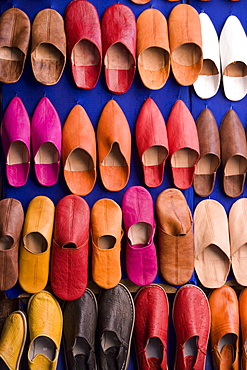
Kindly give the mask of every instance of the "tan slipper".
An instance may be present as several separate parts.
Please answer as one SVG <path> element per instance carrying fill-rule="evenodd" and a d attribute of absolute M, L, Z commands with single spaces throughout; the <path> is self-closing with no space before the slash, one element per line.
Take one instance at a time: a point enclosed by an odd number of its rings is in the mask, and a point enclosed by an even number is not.
<path fill-rule="evenodd" d="M 141 13 L 137 20 L 137 57 L 139 73 L 143 83 L 148 88 L 154 90 L 162 88 L 165 84 L 168 78 L 170 70 L 170 50 L 169 46 L 167 22 L 165 17 L 159 10 L 150 8 Z"/>
<path fill-rule="evenodd" d="M 247 286 L 247 271 L 246 267 L 247 259 L 247 232 L 246 228 L 247 208 L 247 198 L 240 198 L 233 204 L 230 210 L 229 215 L 229 223 L 230 245 L 232 269 L 236 280 L 240 285 Z"/>
<path fill-rule="evenodd" d="M 224 208 L 218 201 L 207 199 L 200 202 L 197 206 L 194 213 L 194 232 L 195 254 L 195 270 L 202 285 L 207 288 L 218 288 L 224 285 L 226 281 L 230 268 L 230 249 L 227 216 Z"/>
<path fill-rule="evenodd" d="M 173 8 L 170 14 L 168 22 L 170 47 L 171 53 L 171 65 L 174 76 L 178 83 L 184 86 L 192 85 L 197 79 L 203 67 L 202 48 L 202 41 L 200 19 L 196 10 L 191 6 L 187 4 L 179 4 Z"/>

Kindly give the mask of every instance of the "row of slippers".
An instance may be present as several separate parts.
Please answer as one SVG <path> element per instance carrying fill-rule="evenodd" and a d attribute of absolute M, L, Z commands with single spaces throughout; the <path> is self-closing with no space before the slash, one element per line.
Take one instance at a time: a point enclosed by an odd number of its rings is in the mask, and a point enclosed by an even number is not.
<path fill-rule="evenodd" d="M 62 311 L 58 302 L 54 296 L 46 290 L 35 294 L 29 299 L 27 316 L 21 311 L 16 311 L 10 314 L 6 319 L 0 340 L 0 348 L 1 364 L 8 364 L 8 368 L 18 369 L 26 340 L 28 326 L 30 337 L 27 356 L 29 366 L 43 367 L 44 362 L 55 369 L 57 364 L 62 336 L 64 340 L 64 351 L 68 368 L 84 368 L 83 364 L 90 364 L 92 369 L 96 369 L 97 363 L 102 370 L 105 362 L 113 369 L 128 370 L 132 335 L 134 340 L 138 368 L 143 370 L 156 369 L 167 369 L 168 364 L 169 314 L 169 304 L 166 292 L 160 285 L 152 284 L 139 289 L 134 299 L 126 286 L 119 284 L 111 290 L 101 290 L 98 300 L 92 291 L 87 288 L 84 294 L 78 299 L 65 303 Z M 246 368 L 246 344 L 247 322 L 246 318 L 247 290 L 243 289 L 238 299 L 237 295 L 233 288 L 227 286 L 214 290 L 208 298 L 200 287 L 190 285 L 186 285 L 178 289 L 173 302 L 172 311 L 172 318 L 176 336 L 176 353 L 174 366 L 175 370 L 190 368 L 196 364 L 201 369 L 205 368 L 209 338 L 215 370 L 221 369 L 223 364 L 229 368 L 238 369 L 241 348 L 241 358 L 242 368 Z M 240 343 L 240 333 L 241 331 L 242 347 Z"/>
<path fill-rule="evenodd" d="M 25 219 L 21 203 L 15 199 L 7 198 L 0 201 L 1 229 L 0 259 L 1 267 L 1 290 L 11 289 L 16 283 L 18 278 L 21 286 L 27 293 L 35 293 L 45 288 L 48 280 L 49 272 L 52 289 L 59 298 L 66 300 L 76 299 L 85 291 L 88 281 L 89 230 L 91 230 L 92 248 L 92 278 L 97 285 L 105 289 L 110 289 L 118 284 L 121 278 L 121 246 L 123 234 L 122 225 L 123 220 L 126 238 L 126 270 L 129 279 L 136 285 L 148 285 L 154 281 L 158 272 L 158 264 L 161 273 L 166 282 L 175 286 L 183 285 L 191 279 L 194 268 L 201 283 L 207 288 L 218 288 L 225 284 L 231 266 L 237 282 L 243 286 L 247 285 L 246 261 L 244 257 L 246 252 L 247 233 L 244 225 L 247 212 L 247 198 L 242 198 L 234 202 L 229 214 L 229 223 L 223 206 L 215 200 L 207 199 L 200 202 L 194 211 L 194 234 L 192 229 L 193 219 L 185 197 L 179 189 L 167 189 L 159 194 L 156 204 L 156 211 L 158 223 L 158 248 L 156 248 L 155 235 L 156 225 L 153 200 L 149 192 L 141 186 L 132 186 L 125 192 L 122 203 L 122 209 L 113 199 L 103 198 L 95 202 L 90 213 L 89 206 L 84 199 L 76 195 L 67 195 L 59 201 L 55 210 L 53 202 L 45 196 L 36 196 L 29 204 Z M 51 262 L 49 266 L 51 252 Z"/>
<path fill-rule="evenodd" d="M 66 34 L 65 36 L 63 17 L 53 9 L 45 9 L 39 12 L 33 21 L 32 30 L 31 62 L 35 78 L 40 82 L 47 85 L 52 85 L 58 82 L 62 74 L 66 61 L 66 36 L 73 75 L 76 85 L 81 88 L 90 89 L 96 86 L 101 71 L 102 59 L 102 53 L 105 66 L 105 75 L 107 87 L 112 93 L 121 94 L 126 92 L 131 86 L 136 71 L 136 46 L 137 48 L 137 63 L 140 76 L 145 86 L 150 89 L 156 90 L 162 88 L 168 79 L 171 65 L 174 76 L 178 83 L 185 86 L 193 85 L 198 96 L 205 99 L 212 97 L 217 93 L 220 83 L 220 58 L 221 60 L 225 96 L 230 100 L 240 100 L 246 95 L 247 87 L 245 80 L 247 60 L 247 42 L 245 33 L 238 18 L 232 15 L 227 20 L 221 33 L 220 42 L 220 54 L 217 34 L 209 17 L 204 13 L 199 14 L 192 6 L 185 4 L 180 4 L 174 7 L 169 16 L 168 25 L 165 17 L 158 9 L 147 9 L 141 13 L 136 22 L 135 17 L 131 9 L 125 5 L 117 4 L 108 7 L 103 16 L 101 29 L 97 10 L 90 2 L 82 0 L 74 0 L 67 7 L 65 17 Z M 0 81 L 7 83 L 16 82 L 22 74 L 30 37 L 30 22 L 26 14 L 19 9 L 11 8 L 4 12 L 0 20 L 1 47 L 0 52 Z M 11 37 L 9 24 L 15 24 L 15 32 Z"/>
<path fill-rule="evenodd" d="M 236 112 L 231 109 L 227 112 L 222 122 L 219 133 L 217 125 L 212 112 L 208 109 L 203 110 L 195 123 L 189 110 L 182 100 L 177 100 L 172 109 L 166 125 L 162 114 L 154 101 L 149 97 L 143 105 L 139 113 L 136 123 L 135 134 L 137 147 L 143 170 L 145 186 L 156 187 L 162 184 L 164 176 L 164 169 L 166 160 L 169 154 L 174 184 L 177 188 L 182 189 L 190 188 L 193 182 L 196 193 L 201 197 L 205 197 L 211 194 L 214 188 L 217 170 L 221 159 L 224 170 L 223 183 L 225 193 L 230 197 L 238 197 L 243 191 L 247 168 L 247 145 L 243 126 Z M 72 193 L 83 196 L 88 194 L 92 191 L 96 181 L 96 139 L 93 126 L 83 107 L 77 104 L 70 112 L 62 129 L 61 123 L 57 112 L 48 98 L 43 96 L 36 108 L 31 121 L 31 126 L 27 112 L 20 98 L 15 96 L 10 102 L 4 114 L 1 127 L 2 133 L 2 143 L 6 161 L 6 173 L 9 184 L 16 187 L 23 186 L 27 181 L 30 168 L 30 136 L 32 140 L 32 151 L 34 159 L 34 167 L 37 179 L 40 184 L 46 186 L 52 186 L 57 182 L 60 169 L 60 158 L 62 157 L 64 177 L 69 188 Z M 101 114 L 97 128 L 97 146 L 100 176 L 104 187 L 110 191 L 120 191 L 127 185 L 130 174 L 131 152 L 131 134 L 128 122 L 122 110 L 115 100 L 110 100 L 105 106 Z"/>

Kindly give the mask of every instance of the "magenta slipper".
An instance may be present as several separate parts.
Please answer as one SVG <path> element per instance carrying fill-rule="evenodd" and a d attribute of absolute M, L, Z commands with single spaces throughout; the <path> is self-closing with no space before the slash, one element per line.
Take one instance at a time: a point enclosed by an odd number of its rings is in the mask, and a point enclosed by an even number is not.
<path fill-rule="evenodd" d="M 2 143 L 6 161 L 6 171 L 7 179 L 10 185 L 16 187 L 23 186 L 27 181 L 30 168 L 30 121 L 26 110 L 20 98 L 16 97 L 11 100 L 8 106 L 3 117 L 1 130 L 2 132 Z"/>
<path fill-rule="evenodd" d="M 126 263 L 127 275 L 132 282 L 138 285 L 147 285 L 151 283 L 155 280 L 157 273 L 157 260 L 156 249 L 153 240 L 156 225 L 154 217 L 154 209 L 152 197 L 146 189 L 140 186 L 133 186 L 126 191 L 124 195 L 122 205 L 123 219 L 126 232 L 127 241 L 126 252 Z"/>
<path fill-rule="evenodd" d="M 61 147 L 62 129 L 60 120 L 57 112 L 51 102 L 47 97 L 43 97 L 39 102 L 32 117 L 31 125 L 32 147 L 34 162 L 35 173 L 38 181 L 41 185 L 48 186 L 54 185 L 58 179 L 60 167 Z"/>

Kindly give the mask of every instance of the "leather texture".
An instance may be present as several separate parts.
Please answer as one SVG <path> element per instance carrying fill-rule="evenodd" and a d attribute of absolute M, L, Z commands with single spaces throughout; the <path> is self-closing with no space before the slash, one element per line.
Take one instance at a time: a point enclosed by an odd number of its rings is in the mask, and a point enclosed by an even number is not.
<path fill-rule="evenodd" d="M 98 313 L 98 307 L 95 294 L 87 287 L 83 295 L 77 299 L 70 302 L 66 302 L 63 311 L 63 318 L 65 351 L 68 368 L 72 370 L 82 369 L 85 368 L 89 370 L 96 370 L 97 368 L 95 350 L 95 337 Z M 83 347 L 88 347 L 84 353 L 82 349 L 78 354 L 77 347 L 79 341 L 83 342 Z"/>
<path fill-rule="evenodd" d="M 95 87 L 99 79 L 102 63 L 102 47 L 100 23 L 99 17 L 96 9 L 93 4 L 85 0 L 75 0 L 70 2 L 66 9 L 65 18 L 65 23 L 68 48 L 73 77 L 77 87 L 87 89 L 91 89 Z"/>
<path fill-rule="evenodd" d="M 219 42 L 217 33 L 213 24 L 210 18 L 205 12 L 201 12 L 199 15 L 201 27 L 202 39 L 203 65 L 203 67 L 197 79 L 194 84 L 194 89 L 196 93 L 200 98 L 204 99 L 208 99 L 214 96 L 217 92 L 219 88 L 220 84 L 221 76 L 221 72 L 219 46 Z"/>
<path fill-rule="evenodd" d="M 16 283 L 18 279 L 18 259 L 20 238 L 22 230 L 24 218 L 24 212 L 21 204 L 18 200 L 11 198 L 7 198 L 0 201 L 0 290 L 5 291 L 12 288 Z"/>
<path fill-rule="evenodd" d="M 191 5 L 185 4 L 177 4 L 172 10 L 169 16 L 168 22 L 169 38 L 172 71 L 176 80 L 180 85 L 187 86 L 192 85 L 197 79 L 201 71 L 203 65 L 202 52 L 202 41 L 200 20 L 197 12 Z"/>
<path fill-rule="evenodd" d="M 39 183 L 44 186 L 53 186 L 58 180 L 60 168 L 62 133 L 61 121 L 55 108 L 51 102 L 47 97 L 43 97 L 39 102 L 34 112 L 31 122 L 32 151 L 34 159 L 34 166 L 36 177 Z"/>
<path fill-rule="evenodd" d="M 28 305 L 28 322 L 30 341 L 28 352 L 28 365 L 30 370 L 47 369 L 56 370 L 59 352 L 62 334 L 63 320 L 62 312 L 59 304 L 52 294 L 46 291 L 42 291 L 35 294 L 30 298 Z M 54 349 L 54 356 L 51 360 L 45 353 L 39 352 L 40 348 L 36 348 L 36 343 L 40 338 L 42 344 L 42 337 L 49 339 L 49 343 Z M 49 353 L 49 348 L 47 348 L 47 349 Z"/>
<path fill-rule="evenodd" d="M 192 275 L 194 267 L 194 250 L 192 224 L 192 216 L 186 200 L 182 192 L 177 189 L 167 189 L 162 192 L 159 195 L 156 202 L 156 210 L 158 221 L 158 243 L 159 247 L 158 252 L 158 256 L 160 271 L 164 279 L 171 285 L 182 285 L 188 282 Z"/>
<path fill-rule="evenodd" d="M 219 42 L 220 50 L 222 74 L 223 87 L 226 98 L 232 101 L 238 101 L 244 98 L 247 92 L 246 81 L 247 54 L 247 42 L 245 30 L 239 19 L 234 15 L 231 14 L 226 20 L 221 31 Z"/>
<path fill-rule="evenodd" d="M 230 209 L 228 218 L 229 220 L 230 249 L 232 269 L 233 273 L 238 284 L 243 286 L 247 286 L 247 274 L 245 260 L 245 254 L 247 239 L 247 235 L 245 226 L 245 222 L 247 214 L 247 198 L 241 198 L 234 202 Z"/>
<path fill-rule="evenodd" d="M 130 173 L 131 147 L 131 134 L 128 122 L 122 110 L 116 101 L 110 100 L 105 106 L 100 117 L 97 128 L 97 138 L 98 150 L 99 166 L 102 183 L 107 190 L 112 191 L 121 191 L 127 184 L 129 179 Z"/>
<path fill-rule="evenodd" d="M 169 46 L 167 20 L 164 15 L 157 9 L 150 8 L 143 11 L 139 16 L 137 20 L 137 54 L 138 70 L 142 81 L 145 86 L 150 89 L 155 90 L 162 88 L 165 84 L 169 76 L 170 68 L 170 50 Z"/>
<path fill-rule="evenodd" d="M 226 195 L 233 198 L 239 196 L 243 191 L 244 184 L 246 176 L 247 164 L 247 148 L 245 132 L 242 124 L 236 112 L 232 109 L 227 111 L 224 117 L 220 127 L 221 156 L 222 164 L 224 170 L 223 179 L 223 185 L 224 191 Z"/>
<path fill-rule="evenodd" d="M 30 168 L 30 121 L 25 107 L 22 101 L 19 97 L 14 97 L 10 102 L 4 114 L 1 127 L 2 143 L 6 161 L 6 173 L 8 182 L 11 186 L 18 187 L 23 186 L 27 181 Z"/>
<path fill-rule="evenodd" d="M 158 187 L 163 181 L 165 162 L 169 153 L 167 133 L 165 122 L 161 112 L 152 98 L 148 98 L 143 105 L 139 113 L 136 123 L 135 131 L 136 141 L 139 156 L 141 161 L 144 174 L 144 180 L 146 186 L 153 187 Z"/>
<path fill-rule="evenodd" d="M 25 13 L 20 9 L 12 7 L 3 12 L 0 19 L 0 32 L 1 36 L 0 43 L 0 49 L 4 48 L 5 50 L 4 56 L 0 56 L 0 81 L 4 83 L 13 83 L 17 82 L 20 78 L 22 74 L 24 67 L 25 62 L 28 49 L 31 28 L 30 21 L 26 13 Z"/>
<path fill-rule="evenodd" d="M 206 199 L 197 204 L 194 214 L 194 233 L 195 255 L 195 268 L 198 277 L 203 286 L 209 288 L 219 288 L 225 284 L 230 270 L 230 249 L 228 225 L 227 216 L 224 207 L 218 202 L 212 199 Z"/>
<path fill-rule="evenodd" d="M 242 370 L 246 370 L 247 368 L 247 353 L 246 349 L 247 331 L 247 312 L 246 308 L 247 300 L 246 302 L 247 296 L 247 290 L 245 287 L 241 292 L 239 298 L 239 312 L 241 333 L 241 337 L 242 341 L 241 340 L 242 345 L 240 351 L 241 349 L 241 360 L 240 358 L 241 363 L 240 367 Z"/>
<path fill-rule="evenodd" d="M 35 196 L 29 204 L 25 217 L 21 243 L 20 247 L 19 266 L 19 283 L 24 290 L 29 293 L 36 293 L 45 288 L 48 280 L 50 256 L 50 250 L 53 228 L 55 208 L 53 202 L 47 196 Z"/>
<path fill-rule="evenodd" d="M 200 153 L 198 135 L 195 122 L 188 108 L 182 100 L 177 100 L 173 106 L 167 122 L 167 131 L 169 146 L 169 154 L 171 163 L 174 185 L 180 189 L 184 189 L 189 188 L 192 184 L 196 165 L 199 159 Z"/>
<path fill-rule="evenodd" d="M 62 154 L 64 178 L 69 189 L 74 194 L 83 196 L 89 194 L 92 190 L 95 184 L 96 178 L 96 141 L 94 129 L 90 120 L 85 110 L 81 105 L 78 104 L 73 107 L 68 116 L 63 127 L 62 136 Z"/>
<path fill-rule="evenodd" d="M 200 370 L 205 368 L 206 356 L 208 341 L 209 337 L 211 316 L 208 300 L 204 292 L 199 287 L 192 285 L 185 285 L 178 290 L 174 299 L 172 317 L 176 335 L 176 355 L 174 369 L 177 370 L 185 370 L 189 369 Z"/>
<path fill-rule="evenodd" d="M 196 165 L 193 183 L 194 189 L 197 194 L 201 197 L 205 197 L 211 194 L 214 188 L 215 181 L 216 177 L 216 172 L 220 164 L 220 140 L 218 127 L 212 112 L 206 107 L 201 113 L 197 119 L 196 124 L 198 135 L 200 151 L 200 158 Z"/>
<path fill-rule="evenodd" d="M 50 279 L 52 288 L 57 297 L 69 301 L 77 299 L 84 293 L 88 282 L 88 263 L 89 241 L 89 233 L 90 211 L 88 204 L 84 199 L 76 195 L 71 194 L 62 198 L 58 203 L 56 207 L 52 246 L 52 251 L 50 271 Z"/>
<path fill-rule="evenodd" d="M 135 309 L 133 300 L 130 292 L 124 285 L 120 284 L 111 289 L 102 290 L 99 296 L 99 304 L 97 334 L 96 336 L 98 345 L 97 351 L 98 365 L 98 370 L 108 370 L 112 368 L 127 370 L 129 361 L 130 348 L 134 324 L 135 318 Z M 110 343 L 109 348 L 105 342 L 105 340 L 109 335 L 113 337 L 112 343 Z"/>
<path fill-rule="evenodd" d="M 137 361 L 138 365 L 138 369 L 143 370 L 156 369 L 167 370 L 167 350 L 168 328 L 168 323 L 169 305 L 167 295 L 164 289 L 160 286 L 156 284 L 151 284 L 139 289 L 135 297 L 134 304 L 135 302 L 135 317 L 136 315 L 134 330 L 134 339 Z M 158 338 L 160 347 L 161 347 L 159 352 L 161 358 L 157 358 L 149 349 L 150 341 L 155 338 Z"/>
<path fill-rule="evenodd" d="M 120 261 L 121 241 L 123 235 L 122 224 L 122 212 L 120 207 L 113 199 L 103 198 L 95 202 L 92 208 L 91 215 L 92 254 L 92 277 L 94 282 L 99 286 L 105 289 L 113 288 L 120 282 L 121 276 L 121 265 Z"/>
<path fill-rule="evenodd" d="M 239 360 L 239 306 L 237 296 L 234 290 L 229 286 L 224 286 L 213 291 L 209 297 L 209 302 L 211 313 L 211 327 L 210 336 L 211 346 L 214 368 L 217 369 L 230 369 L 235 370 L 239 369 L 238 358 Z M 230 334 L 232 340 L 230 343 L 225 336 Z M 225 337 L 224 345 L 223 347 L 220 340 Z"/>
<path fill-rule="evenodd" d="M 17 370 L 21 367 L 19 367 L 26 339 L 27 331 L 27 323 L 25 314 L 21 311 L 15 311 L 9 315 L 5 321 L 3 329 L 1 333 L 0 344 L 0 363 L 3 368 L 10 370 Z"/>
<path fill-rule="evenodd" d="M 54 85 L 60 80 L 66 63 L 66 40 L 63 17 L 56 10 L 47 8 L 40 11 L 36 16 L 32 24 L 31 45 L 31 61 L 33 73 L 37 81 L 45 85 Z"/>
<path fill-rule="evenodd" d="M 126 269 L 128 277 L 134 284 L 141 285 L 147 285 L 153 282 L 156 277 L 158 269 L 156 247 L 154 243 L 154 237 L 156 225 L 154 217 L 154 209 L 153 200 L 149 192 L 144 187 L 138 186 L 132 186 L 125 192 L 122 203 L 123 218 L 127 241 L 126 242 Z"/>
<path fill-rule="evenodd" d="M 125 93 L 130 87 L 134 78 L 136 67 L 136 22 L 135 17 L 132 11 L 128 6 L 120 4 L 114 4 L 106 9 L 103 15 L 101 24 L 104 65 L 106 84 L 108 88 L 112 93 L 119 94 Z"/>

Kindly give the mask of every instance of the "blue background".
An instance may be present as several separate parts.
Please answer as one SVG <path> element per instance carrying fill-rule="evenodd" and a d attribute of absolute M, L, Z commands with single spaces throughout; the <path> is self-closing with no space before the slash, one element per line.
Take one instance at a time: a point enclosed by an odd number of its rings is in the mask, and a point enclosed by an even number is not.
<path fill-rule="evenodd" d="M 247 97 L 238 102 L 232 102 L 226 99 L 224 95 L 222 84 L 216 96 L 207 100 L 203 100 L 196 96 L 192 86 L 188 87 L 183 87 L 178 84 L 171 73 L 166 85 L 162 89 L 155 91 L 149 90 L 143 85 L 137 71 L 132 87 L 123 95 L 113 95 L 107 89 L 105 82 L 103 69 L 97 86 L 91 90 L 83 90 L 76 87 L 72 75 L 68 56 L 65 69 L 61 79 L 56 85 L 50 86 L 43 85 L 36 81 L 32 72 L 29 49 L 22 78 L 15 84 L 2 84 L 2 115 L 13 97 L 17 96 L 21 98 L 31 119 L 35 108 L 42 97 L 47 96 L 57 110 L 63 125 L 71 109 L 78 103 L 84 107 L 95 129 L 104 106 L 111 99 L 115 99 L 125 114 L 131 129 L 132 139 L 131 176 L 126 188 L 118 192 L 109 192 L 103 186 L 98 172 L 97 182 L 92 192 L 84 197 L 90 207 L 100 198 L 112 198 L 121 206 L 123 196 L 127 188 L 134 185 L 144 186 L 142 167 L 137 152 L 134 132 L 136 120 L 141 107 L 145 100 L 150 97 L 155 101 L 162 113 L 166 122 L 172 107 L 177 99 L 182 99 L 191 111 L 195 120 L 206 106 L 211 109 L 219 126 L 228 109 L 233 108 L 239 116 L 245 129 L 247 124 Z M 4 159 L 2 154 L 3 198 L 12 197 L 21 201 L 25 211 L 31 199 L 38 195 L 45 195 L 52 199 L 55 205 L 64 196 L 70 193 L 64 180 L 62 167 L 58 183 L 48 188 L 39 185 L 35 177 L 32 162 L 28 181 L 26 185 L 20 188 L 9 187 L 5 176 Z M 208 1 L 192 0 L 188 1 L 198 12 L 205 11 L 211 19 L 219 36 L 225 21 L 229 15 L 236 15 L 240 20 L 246 32 L 247 29 L 247 0 L 242 0 L 234 2 L 229 0 L 214 0 Z M 38 12 L 46 7 L 54 9 L 64 16 L 65 10 L 70 0 L 0 0 L 0 14 L 12 6 L 22 9 L 29 16 L 31 23 Z M 166 0 L 152 0 L 146 5 L 136 5 L 129 0 L 91 0 L 98 10 L 100 20 L 107 7 L 113 4 L 120 3 L 129 6 L 137 17 L 144 10 L 151 7 L 158 9 L 168 18 L 173 7 L 180 3 L 179 1 L 170 2 Z M 227 213 L 237 198 L 228 198 L 223 191 L 222 181 L 223 181 L 221 167 L 217 173 L 215 188 L 209 198 L 217 200 L 225 207 Z M 163 184 L 156 188 L 148 188 L 155 202 L 159 193 L 167 188 L 174 187 L 169 163 L 167 159 Z M 183 191 L 192 212 L 202 199 L 196 195 L 192 187 Z M 173 367 L 175 344 L 172 324 L 170 319 L 168 348 L 169 352 L 169 368 Z M 9 297 L 18 295 L 21 291 L 18 285 L 7 292 Z M 133 349 L 129 369 L 137 369 Z M 58 369 L 64 369 L 63 353 L 59 360 Z M 124 264 L 124 259 L 122 257 L 123 278 L 127 277 Z M 212 368 L 210 355 L 207 357 L 207 368 Z M 194 273 L 190 282 L 198 284 Z M 159 274 L 155 281 L 165 283 Z M 241 197 L 246 197 L 246 186 Z M 173 296 L 169 296 L 171 306 L 172 304 Z M 125 246 L 123 242 L 123 257 Z"/>

